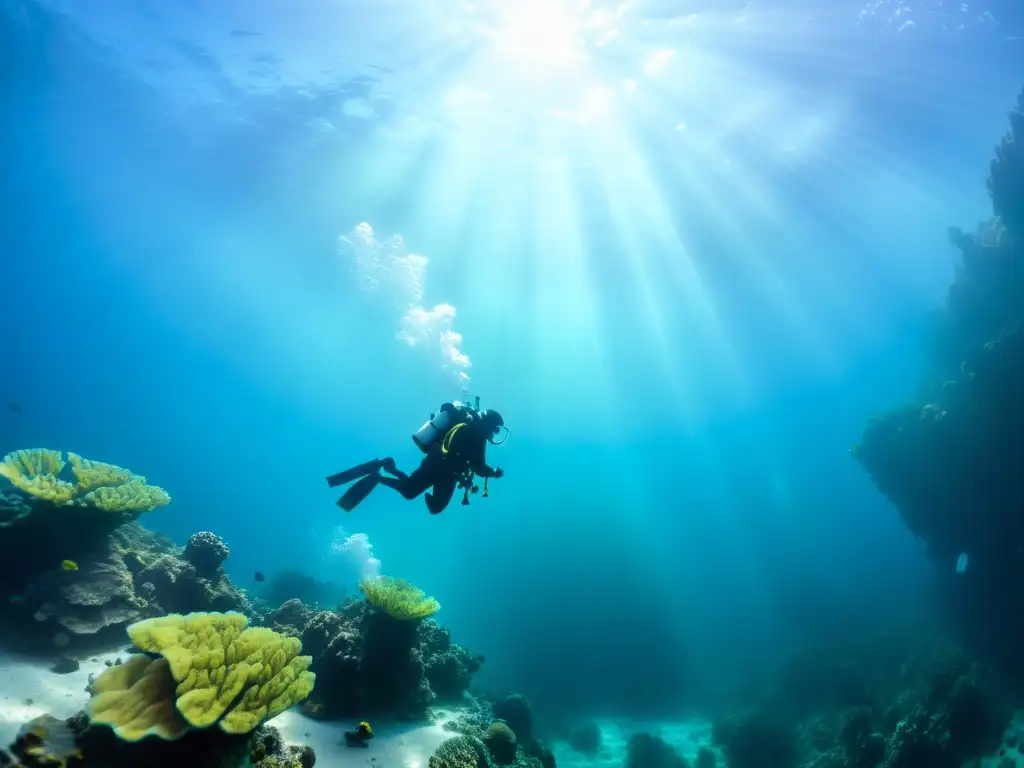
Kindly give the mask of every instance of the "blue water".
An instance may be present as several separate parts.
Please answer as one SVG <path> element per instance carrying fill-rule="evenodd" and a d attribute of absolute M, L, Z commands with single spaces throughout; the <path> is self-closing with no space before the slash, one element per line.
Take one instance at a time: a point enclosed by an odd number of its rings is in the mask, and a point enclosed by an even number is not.
<path fill-rule="evenodd" d="M 927 3 L 695 2 L 594 3 L 543 25 L 531 3 L 466 11 L 460 2 L 102 1 L 0 1 L 0 248 L 0 319 L 5 330 L 0 395 L 22 407 L 0 412 L 0 451 L 47 446 L 126 466 L 171 492 L 173 503 L 143 521 L 183 542 L 194 530 L 214 530 L 233 548 L 227 567 L 238 584 L 254 590 L 253 572 L 297 568 L 324 580 L 352 578 L 330 551 L 338 527 L 367 535 L 385 573 L 411 580 L 438 597 L 456 640 L 488 656 L 479 684 L 525 691 L 540 707 L 628 712 L 674 708 L 841 622 L 917 609 L 929 569 L 921 546 L 848 454 L 870 415 L 909 396 L 925 365 L 925 340 L 956 263 L 944 231 L 989 215 L 983 175 L 1024 74 L 1024 12 L 1015 0 L 935 7 Z M 409 434 L 464 386 L 486 406 L 501 410 L 512 436 L 488 458 L 507 472 L 489 494 L 437 516 L 383 488 L 349 516 L 339 511 L 323 476 L 388 453 L 409 470 L 420 457 Z M 437 323 L 402 325 L 407 311 L 455 307 Z M 420 289 L 410 286 L 407 253 L 425 256 Z"/>

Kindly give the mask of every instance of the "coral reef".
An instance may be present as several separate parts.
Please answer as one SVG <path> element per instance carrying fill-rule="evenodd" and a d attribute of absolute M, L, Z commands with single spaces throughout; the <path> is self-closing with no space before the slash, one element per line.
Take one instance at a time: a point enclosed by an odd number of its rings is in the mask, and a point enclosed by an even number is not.
<path fill-rule="evenodd" d="M 429 768 L 495 768 L 499 766 L 512 766 L 516 768 L 555 768 L 555 761 L 551 752 L 539 742 L 524 745 L 518 741 L 509 727 L 503 723 L 496 721 L 484 728 L 474 728 L 448 740 L 441 745 L 429 759 Z"/>
<path fill-rule="evenodd" d="M 49 449 L 23 449 L 7 454 L 0 463 L 0 475 L 24 493 L 55 506 L 77 505 L 115 513 L 147 511 L 168 504 L 171 497 L 161 488 L 147 484 L 146 479 L 118 466 L 86 459 L 69 452 L 67 463 L 60 451 Z M 59 477 L 69 461 L 76 482 L 65 481 Z"/>
<path fill-rule="evenodd" d="M 50 644 L 59 648 L 101 645 L 131 622 L 175 609 L 232 608 L 242 605 L 242 596 L 225 579 L 200 585 L 198 575 L 191 579 L 197 588 L 179 601 L 166 587 L 169 580 L 156 573 L 143 573 L 147 563 L 162 555 L 179 571 L 180 553 L 168 539 L 149 533 L 134 521 L 140 514 L 169 503 L 170 497 L 163 489 L 147 484 L 146 479 L 116 465 L 85 459 L 76 454 L 44 449 L 27 449 L 8 454 L 0 464 L 0 473 L 15 489 L 0 494 L 0 596 L 0 619 L 17 631 L 4 633 L 5 644 L 44 648 Z M 214 600 L 219 589 L 228 599 Z M 61 476 L 70 465 L 68 479 Z"/>
<path fill-rule="evenodd" d="M 871 420 L 853 454 L 883 494 L 893 502 L 909 529 L 924 541 L 940 566 L 938 595 L 943 608 L 977 650 L 1001 665 L 1003 671 L 1024 682 L 1024 658 L 1017 652 L 1024 640 L 1024 619 L 1012 590 L 1004 587 L 1024 580 L 1024 563 L 1019 554 L 1019 543 L 1024 536 L 1024 486 L 1019 482 L 1024 473 L 1024 401 L 1018 396 L 1024 385 L 1024 183 L 1024 93 L 1010 117 L 1011 130 L 998 146 L 987 180 L 994 216 L 971 234 L 952 228 L 951 239 L 961 254 L 961 264 L 950 290 L 934 353 L 935 377 L 923 384 L 916 400 Z M 960 574 L 954 564 L 964 554 Z"/>
<path fill-rule="evenodd" d="M 306 709 L 310 713 L 325 717 L 371 717 L 384 714 L 413 719 L 423 718 L 432 701 L 459 701 L 483 660 L 451 642 L 449 633 L 431 620 L 399 619 L 367 600 L 350 599 L 333 611 L 312 611 L 297 601 L 290 601 L 264 618 L 264 622 L 283 633 L 301 637 L 303 646 L 313 658 L 312 668 L 322 678 Z"/>
<path fill-rule="evenodd" d="M 889 680 L 871 674 L 866 662 L 860 668 L 873 681 L 862 705 L 844 706 L 837 702 L 808 713 L 801 707 L 784 707 L 784 699 L 769 696 L 763 705 L 742 713 L 730 713 L 715 719 L 711 739 L 721 750 L 729 768 L 743 768 L 767 765 L 779 768 L 955 768 L 995 753 L 1011 719 L 1003 684 L 987 666 L 974 663 L 955 650 L 906 656 L 902 671 Z M 799 699 L 803 692 L 792 688 L 784 697 Z M 713 767 L 715 755 L 711 752 L 702 760 Z M 830 648 L 821 648 L 823 656 L 835 652 Z M 880 643 L 881 656 L 887 653 Z M 779 680 L 787 680 L 784 670 Z"/>
<path fill-rule="evenodd" d="M 526 698 L 518 694 L 512 694 L 491 704 L 485 697 L 470 698 L 454 718 L 445 722 L 444 729 L 467 737 L 486 746 L 485 754 L 489 764 L 529 766 L 533 768 L 555 768 L 556 763 L 553 753 L 542 741 L 529 735 L 533 733 L 533 713 Z M 499 711 L 508 716 L 516 724 L 496 718 Z"/>
<path fill-rule="evenodd" d="M 75 454 L 68 454 L 75 482 L 59 478 L 67 464 L 60 452 L 46 449 L 27 449 L 8 454 L 0 464 L 0 475 L 13 485 L 15 489 L 0 496 L 0 560 L 6 565 L 0 574 L 0 592 L 10 592 L 22 588 L 29 579 L 67 560 L 76 561 L 102 547 L 107 536 L 123 524 L 135 519 L 142 513 L 169 503 L 170 497 L 163 489 L 148 485 L 145 479 L 117 466 L 83 459 Z"/>
<path fill-rule="evenodd" d="M 520 694 L 513 694 L 496 701 L 493 705 L 493 713 L 494 717 L 504 721 L 511 729 L 519 742 L 526 744 L 530 743 L 533 737 L 533 712 L 529 700 Z M 600 735 L 598 731 L 598 740 Z"/>
<path fill-rule="evenodd" d="M 214 576 L 219 572 L 222 564 L 230 554 L 230 549 L 222 539 L 210 530 L 194 533 L 189 539 L 182 557 L 191 564 L 202 577 L 207 578 Z"/>
<path fill-rule="evenodd" d="M 429 619 L 419 624 L 417 631 L 417 642 L 424 665 L 426 677 L 435 698 L 441 701 L 458 701 L 469 687 L 473 676 L 480 668 L 484 662 L 483 656 L 472 654 L 459 645 L 452 643 L 449 630 Z M 526 733 L 525 740 L 529 741 L 531 733 Z M 524 699 L 525 707 L 530 706 Z"/>
<path fill-rule="evenodd" d="M 504 722 L 496 721 L 489 726 L 484 733 L 483 741 L 494 761 L 499 765 L 509 765 L 515 761 L 517 749 L 517 738 L 511 729 Z"/>
<path fill-rule="evenodd" d="M 182 558 L 182 551 L 167 537 L 148 531 L 136 522 L 126 522 L 104 535 L 95 549 L 78 555 L 77 570 L 65 570 L 57 563 L 31 577 L 18 590 L 0 591 L 0 617 L 18 631 L 5 634 L 4 644 L 37 648 L 51 646 L 69 650 L 103 646 L 120 637 L 126 626 L 135 621 L 172 612 L 186 612 L 209 610 L 228 611 L 247 607 L 244 594 L 234 586 L 221 569 L 208 578 L 201 577 L 193 565 Z"/>
<path fill-rule="evenodd" d="M 443 743 L 430 758 L 428 762 L 429 768 L 488 768 L 490 764 L 486 748 L 480 740 L 471 736 L 457 736 Z"/>

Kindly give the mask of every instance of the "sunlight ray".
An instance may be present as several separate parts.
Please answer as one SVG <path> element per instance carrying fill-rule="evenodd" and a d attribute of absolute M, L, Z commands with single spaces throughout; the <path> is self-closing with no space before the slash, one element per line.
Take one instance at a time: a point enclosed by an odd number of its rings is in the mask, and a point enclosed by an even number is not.
<path fill-rule="evenodd" d="M 590 381 L 599 402 L 609 405 L 613 402 L 609 362 L 605 357 L 605 345 L 601 343 L 602 323 L 595 299 L 596 295 L 582 241 L 582 225 L 576 199 L 564 166 L 534 166 L 536 185 L 536 218 L 538 226 L 537 277 L 535 287 L 537 312 L 536 345 L 541 355 L 538 365 L 541 381 L 550 381 L 580 365 L 586 365 L 591 370 Z M 558 328 L 549 328 L 543 323 L 551 318 Z"/>

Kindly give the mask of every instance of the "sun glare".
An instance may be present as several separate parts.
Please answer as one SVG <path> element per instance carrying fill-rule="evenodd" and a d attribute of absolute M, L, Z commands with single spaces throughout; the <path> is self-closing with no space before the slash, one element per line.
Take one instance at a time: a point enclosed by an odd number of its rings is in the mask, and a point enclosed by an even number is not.
<path fill-rule="evenodd" d="M 576 11 L 564 3 L 539 0 L 519 0 L 507 3 L 499 12 L 493 39 L 496 51 L 519 65 L 535 66 L 544 70 L 567 67 L 584 59 L 584 46 L 581 34 L 582 19 Z"/>

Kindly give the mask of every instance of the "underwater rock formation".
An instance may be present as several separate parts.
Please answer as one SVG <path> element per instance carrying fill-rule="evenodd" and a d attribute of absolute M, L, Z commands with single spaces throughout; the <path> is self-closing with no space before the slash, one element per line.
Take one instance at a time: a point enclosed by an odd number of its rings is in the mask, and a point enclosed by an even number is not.
<path fill-rule="evenodd" d="M 1010 113 L 1010 130 L 996 148 L 996 156 L 991 162 L 987 186 L 993 202 L 994 213 L 1005 223 L 1008 228 L 1017 233 L 1024 233 L 1024 90 L 1018 97 L 1016 108 Z"/>
<path fill-rule="evenodd" d="M 784 768 L 796 766 L 799 753 L 798 743 L 793 725 L 763 710 L 737 714 L 716 720 L 713 725 L 712 741 L 723 750 L 729 768 L 759 768 L 766 766 Z"/>
<path fill-rule="evenodd" d="M 499 765 L 507 766 L 515 762 L 518 744 L 515 735 L 507 725 L 500 721 L 495 721 L 488 726 L 483 735 L 483 741 L 493 761 Z"/>
<path fill-rule="evenodd" d="M 875 705 L 849 708 L 840 712 L 823 711 L 808 718 L 798 728 L 801 737 L 792 750 L 787 746 L 787 762 L 772 762 L 779 767 L 800 765 L 804 768 L 957 768 L 979 758 L 994 754 L 1011 719 L 1011 714 L 999 682 L 985 667 L 972 663 L 959 654 L 942 654 L 923 662 L 908 671 L 898 688 L 889 688 L 887 697 L 879 696 Z M 763 741 L 765 732 L 762 725 L 761 736 L 716 730 L 716 740 L 722 740 L 729 766 L 753 765 L 758 741 Z M 736 738 L 742 745 L 737 752 Z M 741 752 L 740 762 L 733 761 Z"/>
<path fill-rule="evenodd" d="M 202 531 L 194 534 L 189 538 L 182 557 L 194 567 L 199 575 L 205 578 L 215 577 L 220 570 L 222 564 L 230 554 L 230 550 L 222 538 L 209 531 Z"/>
<path fill-rule="evenodd" d="M 483 659 L 452 642 L 448 631 L 431 619 L 398 619 L 366 599 L 351 598 L 333 611 L 315 611 L 294 598 L 263 617 L 262 623 L 280 632 L 301 638 L 305 652 L 313 657 L 312 668 L 322 680 L 304 709 L 308 714 L 328 718 L 391 716 L 412 719 L 424 718 L 429 705 L 435 701 L 461 701 Z"/>
<path fill-rule="evenodd" d="M 533 737 L 533 712 L 529 700 L 520 694 L 512 694 L 493 703 L 493 713 L 494 717 L 503 721 L 510 727 L 520 743 L 529 743 Z M 596 739 L 600 742 L 600 731 Z"/>
<path fill-rule="evenodd" d="M 676 753 L 674 749 L 661 738 L 647 733 L 638 733 L 632 735 L 628 741 L 625 768 L 689 768 L 687 761 Z M 764 762 L 757 764 L 767 766 L 776 766 L 767 755 Z"/>
<path fill-rule="evenodd" d="M 994 215 L 971 235 L 954 228 L 950 234 L 963 259 L 949 292 L 943 322 L 935 347 L 935 379 L 924 384 L 916 401 L 872 419 L 852 454 L 896 507 L 911 531 L 926 542 L 939 567 L 939 602 L 975 648 L 1002 665 L 1004 670 L 1024 682 L 1024 659 L 1018 651 L 1024 641 L 1024 618 L 1011 585 L 1024 582 L 1024 561 L 1018 549 L 1024 537 L 1024 431 L 1024 397 L 1024 276 L 1024 92 L 1010 118 L 1011 130 L 998 146 L 987 181 Z"/>
<path fill-rule="evenodd" d="M 5 565 L 0 571 L 0 593 L 11 593 L 23 587 L 32 577 L 68 560 L 74 561 L 102 547 L 108 534 L 146 512 L 169 503 L 170 497 L 163 489 L 147 484 L 146 479 L 118 466 L 86 459 L 68 452 L 66 462 L 62 452 L 45 449 L 29 449 L 8 453 L 0 463 L 0 476 L 13 487 L 0 496 L 0 561 Z"/>
<path fill-rule="evenodd" d="M 536 768 L 556 768 L 556 761 L 553 753 L 543 742 L 535 737 L 521 736 L 509 721 L 501 719 L 497 713 L 502 712 L 512 718 L 523 733 L 533 733 L 533 717 L 526 698 L 516 693 L 492 703 L 482 696 L 468 699 L 453 719 L 446 721 L 443 726 L 445 730 L 467 736 L 486 746 L 485 752 L 488 764 L 502 765 L 501 760 L 510 759 L 512 765 Z M 506 730 L 511 732 L 511 738 L 507 735 Z"/>
<path fill-rule="evenodd" d="M 210 578 L 202 578 L 191 564 L 181 558 L 182 551 L 168 537 L 148 531 L 137 522 L 126 522 L 106 534 L 95 550 L 80 553 L 75 569 L 67 570 L 58 564 L 32 576 L 19 591 L 6 593 L 0 588 L 0 617 L 17 631 L 5 633 L 3 643 L 16 647 L 76 649 L 102 646 L 119 637 L 128 624 L 143 618 L 174 612 L 184 613 L 207 610 L 227 611 L 245 607 L 245 597 L 220 570 Z"/>
<path fill-rule="evenodd" d="M 600 751 L 602 739 L 600 729 L 594 721 L 587 721 L 573 727 L 567 735 L 566 740 L 570 747 L 583 755 L 594 756 Z"/>
<path fill-rule="evenodd" d="M 313 668 L 325 681 L 312 698 L 312 708 L 327 717 L 375 716 L 385 714 L 412 719 L 424 718 L 428 706 L 436 700 L 458 701 L 481 663 L 476 656 L 450 641 L 450 636 L 431 619 L 420 622 L 398 620 L 360 600 L 351 600 L 334 612 L 319 612 L 312 615 L 301 633 L 303 645 L 314 657 Z"/>
<path fill-rule="evenodd" d="M 135 578 L 140 587 L 158 607 L 157 613 L 186 613 L 196 611 L 224 611 L 245 609 L 246 601 L 244 593 L 235 586 L 221 569 L 208 576 L 202 576 L 192 564 L 175 553 L 167 553 L 157 557 L 143 567 Z"/>
<path fill-rule="evenodd" d="M 426 677 L 435 698 L 441 701 L 458 701 L 469 688 L 473 675 L 478 671 L 484 662 L 483 656 L 472 653 L 451 641 L 450 631 L 431 619 L 421 623 L 417 629 L 417 642 L 424 665 Z M 528 729 L 523 738 L 528 742 L 531 735 Z"/>
<path fill-rule="evenodd" d="M 500 766 L 515 768 L 556 768 L 553 754 L 539 742 L 524 746 L 517 741 L 513 733 L 504 723 L 496 722 L 486 727 L 467 731 L 459 730 L 460 735 L 448 740 L 438 747 L 428 761 L 429 768 L 493 768 Z"/>

